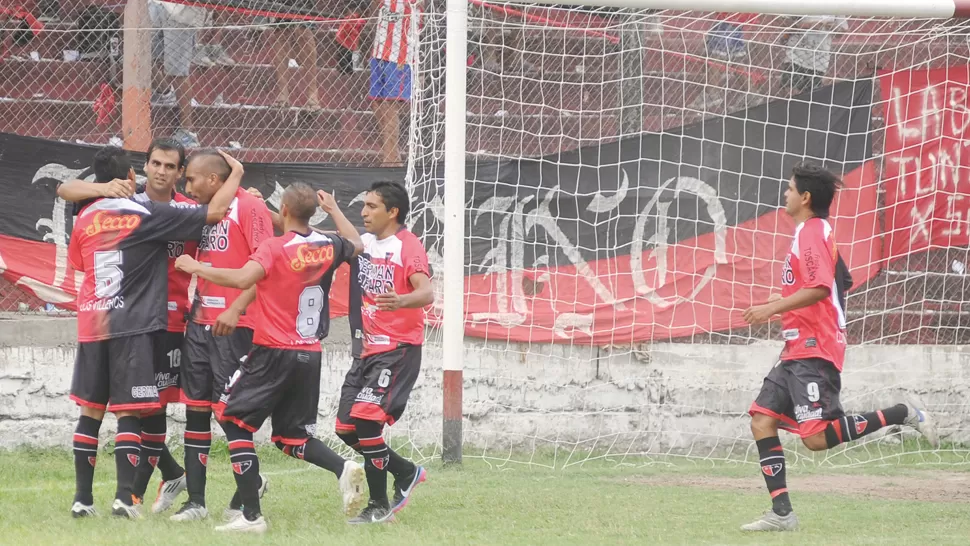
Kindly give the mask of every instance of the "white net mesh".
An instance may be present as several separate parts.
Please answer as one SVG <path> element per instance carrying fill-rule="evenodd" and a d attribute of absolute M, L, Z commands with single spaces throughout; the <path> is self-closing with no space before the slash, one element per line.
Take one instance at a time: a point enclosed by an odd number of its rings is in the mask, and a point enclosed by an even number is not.
<path fill-rule="evenodd" d="M 832 211 L 840 249 L 856 281 L 848 301 L 849 343 L 841 398 L 847 412 L 870 411 L 911 396 L 938 417 L 945 444 L 938 453 L 894 427 L 863 442 L 807 458 L 817 463 L 847 465 L 911 456 L 925 462 L 965 462 L 966 416 L 967 377 L 958 355 L 966 338 L 965 289 L 967 172 L 959 152 L 965 118 L 967 26 L 953 21 L 781 16 L 539 7 L 527 4 L 469 4 L 467 112 L 467 328 L 465 367 L 465 455 L 504 462 L 567 466 L 599 458 L 635 463 L 669 455 L 752 460 L 747 410 L 782 346 L 779 327 L 745 327 L 740 312 L 780 289 L 780 268 L 794 228 L 780 207 L 792 164 L 807 158 L 842 174 L 847 184 Z M 441 164 L 444 147 L 444 8 L 432 2 L 423 27 L 411 132 L 412 174 L 426 239 L 433 252 L 441 252 Z"/>

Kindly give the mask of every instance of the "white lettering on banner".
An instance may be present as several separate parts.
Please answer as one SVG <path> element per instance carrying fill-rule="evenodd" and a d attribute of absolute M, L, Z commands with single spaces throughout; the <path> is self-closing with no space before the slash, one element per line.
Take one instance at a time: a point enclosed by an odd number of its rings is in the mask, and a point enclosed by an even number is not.
<path fill-rule="evenodd" d="M 727 218 L 715 189 L 699 179 L 688 177 L 677 177 L 667 180 L 637 217 L 630 255 L 632 280 L 639 296 L 646 297 L 651 304 L 663 308 L 692 299 L 713 279 L 717 265 L 727 263 L 726 248 Z M 607 287 L 582 256 L 579 248 L 560 227 L 558 220 L 551 214 L 550 204 L 560 190 L 558 185 L 544 193 L 534 210 L 526 214 L 525 209 L 536 197 L 532 194 L 518 200 L 512 196 L 491 197 L 473 210 L 472 227 L 483 225 L 488 229 L 498 216 L 497 230 L 490 235 L 494 243 L 481 262 L 485 279 L 494 278 L 494 312 L 471 313 L 470 318 L 473 324 L 493 323 L 508 329 L 525 324 L 529 310 L 523 289 L 526 244 L 534 244 L 544 236 L 552 241 L 551 250 L 562 252 L 576 269 L 577 275 L 592 288 L 598 300 L 621 310 L 627 309 L 624 302 L 619 300 L 613 288 Z M 656 292 L 663 287 L 670 268 L 667 255 L 671 230 L 669 212 L 672 201 L 660 201 L 661 196 L 672 188 L 674 200 L 682 192 L 696 196 L 706 209 L 714 225 L 713 263 L 700 275 L 690 294 L 666 298 L 659 297 Z M 626 198 L 629 190 L 629 174 L 622 168 L 617 190 L 610 195 L 600 192 L 595 193 L 586 210 L 600 215 L 615 211 Z M 556 313 L 554 332 L 557 337 L 568 338 L 573 333 L 591 334 L 593 314 Z M 654 246 L 648 255 L 656 260 L 657 286 L 649 286 L 644 278 L 643 263 L 643 243 Z M 535 282 L 548 284 L 552 277 L 546 271 L 551 257 L 546 253 L 536 257 L 533 267 L 537 272 Z M 656 230 L 648 240 L 643 240 L 648 218 L 656 221 Z M 555 302 L 555 285 L 549 284 L 552 295 L 542 299 Z M 443 213 L 429 206 L 437 221 Z M 429 260 L 433 251 L 429 247 Z"/>
<path fill-rule="evenodd" d="M 969 83 L 966 76 L 955 71 L 946 73 L 946 78 L 934 71 L 917 71 L 903 73 L 899 82 L 883 82 L 889 89 L 890 106 L 888 110 L 886 154 L 889 160 L 886 177 L 895 187 L 888 197 L 888 203 L 902 208 L 893 221 L 897 225 L 887 226 L 891 234 L 894 229 L 909 229 L 900 233 L 902 240 L 891 244 L 896 252 L 910 252 L 924 247 L 939 235 L 954 238 L 950 243 L 960 245 L 970 237 L 970 202 L 964 196 L 970 192 L 970 153 L 966 150 L 970 145 L 970 108 L 967 103 Z"/>
<path fill-rule="evenodd" d="M 690 301 L 713 279 L 717 265 L 727 263 L 726 248 L 727 221 L 725 211 L 719 200 L 715 189 L 699 179 L 690 177 L 678 177 L 669 179 L 661 185 L 638 217 L 634 232 L 630 255 L 631 269 L 634 285 L 638 295 L 645 296 L 656 307 L 665 308 L 680 302 Z M 714 261 L 695 282 L 695 286 L 690 295 L 686 296 L 679 295 L 671 298 L 662 298 L 655 293 L 666 284 L 668 271 L 667 256 L 669 232 L 669 212 L 670 202 L 659 203 L 660 196 L 674 182 L 674 197 L 681 192 L 694 194 L 703 202 L 714 225 Z M 655 246 L 649 255 L 656 259 L 656 273 L 657 285 L 652 287 L 647 285 L 643 270 L 643 239 L 646 222 L 653 210 L 657 210 L 653 217 L 657 223 L 654 235 L 645 242 Z"/>

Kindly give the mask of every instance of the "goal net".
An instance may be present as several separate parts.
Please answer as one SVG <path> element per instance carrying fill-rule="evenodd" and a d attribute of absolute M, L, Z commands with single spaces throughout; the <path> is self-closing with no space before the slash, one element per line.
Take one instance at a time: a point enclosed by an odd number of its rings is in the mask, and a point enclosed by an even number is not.
<path fill-rule="evenodd" d="M 590 8 L 566 9 L 470 0 L 468 15 L 465 356 L 464 361 L 464 455 L 498 462 L 566 466 L 599 459 L 635 463 L 677 456 L 706 459 L 757 460 L 746 412 L 783 346 L 779 325 L 747 327 L 741 311 L 780 291 L 781 263 L 795 229 L 782 201 L 793 164 L 804 159 L 822 164 L 842 176 L 845 185 L 832 209 L 837 242 L 854 280 L 848 303 L 848 349 L 841 401 L 849 412 L 887 407 L 909 397 L 937 417 L 945 445 L 937 452 L 898 427 L 832 452 L 804 456 L 817 463 L 844 465 L 916 457 L 925 462 L 966 462 L 968 376 L 960 345 L 968 341 L 966 301 L 970 194 L 963 136 L 968 124 L 968 26 L 962 22 L 925 19 L 810 17 Z M 443 170 L 445 88 L 443 3 L 431 2 L 422 27 L 410 131 L 411 181 L 417 204 L 413 222 L 424 234 L 435 265 L 441 267 Z M 429 330 L 429 354 L 440 344 L 440 330 Z M 450 303 L 438 300 L 433 319 Z"/>

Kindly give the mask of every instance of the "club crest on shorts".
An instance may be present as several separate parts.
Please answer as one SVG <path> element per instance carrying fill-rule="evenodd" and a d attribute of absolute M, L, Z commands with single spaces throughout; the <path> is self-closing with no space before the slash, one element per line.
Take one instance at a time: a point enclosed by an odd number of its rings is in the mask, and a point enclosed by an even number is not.
<path fill-rule="evenodd" d="M 96 461 L 97 461 L 96 457 L 92 456 L 89 456 L 87 459 L 89 463 L 92 468 L 96 467 Z"/>
<path fill-rule="evenodd" d="M 372 459 L 373 466 L 379 470 L 385 470 L 389 462 L 389 456 L 384 456 L 386 457 Z"/>
<path fill-rule="evenodd" d="M 867 426 L 868 422 L 866 418 L 860 415 L 854 416 L 856 434 L 862 434 L 865 430 Z"/>
<path fill-rule="evenodd" d="M 200 462 L 203 466 L 207 467 L 208 459 L 208 454 L 202 453 L 198 453 L 198 458 Z"/>
<path fill-rule="evenodd" d="M 777 475 L 782 469 L 784 463 L 776 463 L 774 464 L 764 465 L 761 467 L 763 472 L 766 476 L 773 477 Z"/>
<path fill-rule="evenodd" d="M 140 459 L 139 455 L 131 454 L 127 454 L 127 458 L 131 465 L 135 467 L 139 466 L 140 460 Z"/>
<path fill-rule="evenodd" d="M 154 468 L 157 467 L 157 464 L 159 460 L 159 456 L 149 456 L 148 459 L 149 464 Z"/>
<path fill-rule="evenodd" d="M 243 474 L 250 469 L 252 465 L 252 461 L 241 461 L 243 462 L 232 463 L 232 468 L 234 472 L 238 475 L 242 475 Z"/>
<path fill-rule="evenodd" d="M 302 460 L 305 460 L 305 450 L 306 444 L 302 444 L 295 449 L 294 454 L 295 457 Z"/>

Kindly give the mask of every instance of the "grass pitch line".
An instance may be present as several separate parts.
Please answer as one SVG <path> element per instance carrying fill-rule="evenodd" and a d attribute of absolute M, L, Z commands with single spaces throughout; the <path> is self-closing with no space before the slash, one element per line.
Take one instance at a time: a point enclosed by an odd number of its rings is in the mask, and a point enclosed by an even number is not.
<path fill-rule="evenodd" d="M 56 490 L 72 490 L 75 485 L 72 480 L 63 482 L 49 482 L 44 485 L 12 488 L 4 487 L 0 487 L 0 493 L 41 492 Z M 271 477 L 304 473 L 318 468 L 317 467 L 309 466 L 305 468 L 276 471 L 271 471 L 261 472 L 261 474 Z M 93 483 L 93 487 L 102 487 L 115 485 L 114 481 L 107 482 L 102 481 Z"/>

